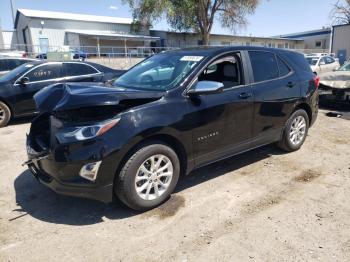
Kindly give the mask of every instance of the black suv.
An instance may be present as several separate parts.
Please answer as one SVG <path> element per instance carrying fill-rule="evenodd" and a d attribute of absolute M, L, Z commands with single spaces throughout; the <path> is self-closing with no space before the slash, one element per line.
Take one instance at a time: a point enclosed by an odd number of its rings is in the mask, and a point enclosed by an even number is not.
<path fill-rule="evenodd" d="M 61 84 L 49 86 L 35 95 L 35 101 L 41 114 L 33 121 L 27 141 L 28 167 L 39 180 L 56 192 L 68 195 L 86 197 L 108 202 L 116 196 L 129 207 L 138 210 L 146 210 L 161 204 L 173 191 L 181 174 L 188 174 L 193 169 L 263 145 L 277 142 L 280 147 L 287 151 L 298 150 L 304 142 L 309 128 L 316 120 L 318 109 L 318 82 L 303 55 L 292 51 L 254 47 L 235 47 L 221 48 L 214 47 L 171 51 L 152 56 L 138 64 L 117 79 L 112 87 L 87 87 L 83 84 Z"/>

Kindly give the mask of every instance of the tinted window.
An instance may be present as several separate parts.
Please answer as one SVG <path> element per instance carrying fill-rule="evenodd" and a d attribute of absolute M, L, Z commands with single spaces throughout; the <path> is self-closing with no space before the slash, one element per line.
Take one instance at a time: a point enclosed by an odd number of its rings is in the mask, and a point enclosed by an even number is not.
<path fill-rule="evenodd" d="M 50 65 L 45 65 L 37 67 L 26 75 L 25 76 L 29 78 L 30 82 L 46 80 L 58 78 L 62 77 L 61 70 L 61 64 L 48 64 Z"/>
<path fill-rule="evenodd" d="M 335 62 L 335 60 L 333 58 L 329 57 L 325 57 L 326 63 L 326 64 L 330 64 Z"/>
<path fill-rule="evenodd" d="M 65 71 L 67 76 L 75 76 L 93 74 L 98 73 L 95 69 L 88 65 L 75 63 L 64 63 L 64 65 Z"/>
<path fill-rule="evenodd" d="M 7 71 L 8 69 L 7 63 L 7 59 L 0 59 L 0 71 Z"/>
<path fill-rule="evenodd" d="M 9 59 L 8 62 L 8 66 L 10 71 L 11 70 L 27 62 L 26 60 L 13 59 Z"/>
<path fill-rule="evenodd" d="M 289 58 L 287 60 L 290 64 L 291 62 L 293 67 L 295 70 L 302 71 L 312 73 L 311 68 L 308 62 L 309 58 L 305 58 L 304 55 L 294 52 L 293 53 L 289 53 L 287 57 Z"/>
<path fill-rule="evenodd" d="M 286 75 L 289 74 L 290 70 L 291 71 L 289 67 L 286 65 L 284 61 L 283 61 L 278 57 L 277 56 L 277 61 L 280 75 L 281 77 Z"/>
<path fill-rule="evenodd" d="M 257 82 L 274 79 L 279 77 L 279 72 L 275 56 L 273 53 L 265 52 L 254 51 L 250 51 L 249 54 L 253 71 L 254 77 L 254 81 Z"/>

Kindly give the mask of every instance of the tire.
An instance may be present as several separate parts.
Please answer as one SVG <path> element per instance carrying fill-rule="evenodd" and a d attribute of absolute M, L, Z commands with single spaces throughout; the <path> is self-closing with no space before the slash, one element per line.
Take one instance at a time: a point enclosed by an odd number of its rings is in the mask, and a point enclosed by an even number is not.
<path fill-rule="evenodd" d="M 307 136 L 309 127 L 309 119 L 308 115 L 305 110 L 299 109 L 293 113 L 288 120 L 285 125 L 282 136 L 281 140 L 278 142 L 278 146 L 283 150 L 288 152 L 292 152 L 300 149 L 304 142 Z M 294 133 L 293 131 L 294 128 Z"/>
<path fill-rule="evenodd" d="M 166 201 L 175 188 L 180 174 L 180 167 L 179 158 L 172 148 L 161 142 L 154 142 L 146 144 L 136 150 L 127 161 L 116 178 L 114 185 L 114 192 L 121 201 L 129 207 L 138 211 L 145 211 L 153 208 L 161 204 Z M 153 159 L 154 167 L 158 172 L 152 172 L 152 157 Z M 158 160 L 159 162 L 159 168 L 157 169 Z"/>
<path fill-rule="evenodd" d="M 5 127 L 7 125 L 11 118 L 11 112 L 9 108 L 5 103 L 1 102 L 0 103 L 0 128 L 3 127 Z"/>

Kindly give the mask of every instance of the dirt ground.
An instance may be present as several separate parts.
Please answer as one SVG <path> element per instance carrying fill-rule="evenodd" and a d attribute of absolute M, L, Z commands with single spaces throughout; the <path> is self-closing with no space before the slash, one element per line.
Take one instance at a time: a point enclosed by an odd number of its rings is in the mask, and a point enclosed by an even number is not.
<path fill-rule="evenodd" d="M 26 160 L 25 147 L 25 136 L 30 124 L 21 121 L 0 130 L 0 261 L 226 261 L 350 261 L 350 120 L 326 116 L 327 111 L 322 110 L 302 149 L 294 153 L 286 154 L 272 146 L 264 147 L 197 170 L 180 181 L 175 194 L 162 206 L 146 213 L 137 213 L 116 204 L 107 205 L 89 200 L 59 196 L 36 181 L 21 163 Z"/>

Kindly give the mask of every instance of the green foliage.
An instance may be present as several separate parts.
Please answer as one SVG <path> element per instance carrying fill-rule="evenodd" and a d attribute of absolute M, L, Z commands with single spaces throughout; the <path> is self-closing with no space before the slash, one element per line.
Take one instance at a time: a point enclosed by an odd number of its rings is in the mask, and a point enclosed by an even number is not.
<path fill-rule="evenodd" d="M 140 25 L 151 24 L 163 17 L 165 17 L 172 28 L 177 31 L 184 31 L 199 32 L 201 33 L 204 44 L 208 44 L 210 32 L 215 21 L 217 20 L 221 22 L 222 27 L 233 29 L 246 24 L 246 16 L 253 13 L 259 1 L 260 0 L 124 0 L 124 2 L 128 3 L 133 13 L 133 17 L 136 24 Z"/>

